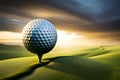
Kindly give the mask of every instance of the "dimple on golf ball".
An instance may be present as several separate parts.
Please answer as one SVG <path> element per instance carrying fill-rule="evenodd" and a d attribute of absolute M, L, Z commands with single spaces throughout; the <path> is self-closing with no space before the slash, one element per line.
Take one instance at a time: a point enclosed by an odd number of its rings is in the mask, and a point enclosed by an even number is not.
<path fill-rule="evenodd" d="M 56 43 L 57 39 L 57 32 L 53 24 L 48 21 L 49 20 L 41 19 L 36 19 L 31 21 L 24 27 L 23 32 L 23 43 L 24 45 L 27 49 L 28 50 L 31 52 L 38 54 L 43 54 L 48 52 L 53 49 Z"/>

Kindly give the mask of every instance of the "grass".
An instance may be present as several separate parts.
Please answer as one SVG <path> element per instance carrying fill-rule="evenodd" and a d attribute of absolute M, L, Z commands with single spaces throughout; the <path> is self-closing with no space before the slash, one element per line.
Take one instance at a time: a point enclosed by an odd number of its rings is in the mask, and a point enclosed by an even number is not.
<path fill-rule="evenodd" d="M 4 59 L 0 61 L 0 80 L 4 79 L 9 80 L 9 79 L 16 80 L 14 79 L 31 80 L 120 80 L 120 46 L 100 46 L 96 47 L 77 47 L 79 48 L 68 50 L 70 49 L 64 49 L 56 48 L 47 54 L 44 55 L 43 60 L 43 61 L 47 60 L 48 61 L 41 64 L 38 64 L 38 60 L 37 56 L 33 55 L 31 55 L 31 53 L 26 52 L 23 54 L 30 54 L 29 57 L 20 57 L 21 55 L 18 56 L 21 58 L 14 58 L 10 56 L 4 57 Z M 7 54 L 11 54 L 8 50 Z M 14 54 L 16 53 L 13 50 Z M 16 49 L 18 48 L 15 48 L 12 50 Z M 8 49 L 9 51 L 9 48 L 5 48 Z M 5 58 L 9 58 L 10 59 L 7 59 Z M 18 54 L 17 52 L 16 54 Z"/>
<path fill-rule="evenodd" d="M 5 78 L 16 74 L 20 72 L 21 70 L 24 71 L 23 69 L 27 68 L 27 67 L 37 63 L 37 61 L 38 61 L 36 57 L 25 57 L 21 58 L 17 58 L 4 60 L 0 61 L 0 71 L 1 69 L 0 74 L 0 78 Z"/>
<path fill-rule="evenodd" d="M 36 56 L 36 54 L 34 54 L 26 50 L 24 46 L 14 45 L 4 45 L 0 44 L 0 60 L 14 58 L 25 57 L 32 56 Z M 47 58 L 49 56 L 50 57 L 65 56 L 76 54 L 79 54 L 77 53 L 84 49 L 86 49 L 86 47 L 82 47 L 78 48 L 80 47 L 73 49 L 70 50 L 69 48 L 63 48 L 55 47 L 52 51 L 46 54 L 44 54 L 44 58 Z"/>
<path fill-rule="evenodd" d="M 27 51 L 24 47 L 25 46 L 12 45 L 4 45 L 0 44 L 0 60 L 11 58 L 24 57 L 29 56 L 33 56 L 35 55 Z M 26 53 L 27 53 L 27 54 L 26 55 Z"/>

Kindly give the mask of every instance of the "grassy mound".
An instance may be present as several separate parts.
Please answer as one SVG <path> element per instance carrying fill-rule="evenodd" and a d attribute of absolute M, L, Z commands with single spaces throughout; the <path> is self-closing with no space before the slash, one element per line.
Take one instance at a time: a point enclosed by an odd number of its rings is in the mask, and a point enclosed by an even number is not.
<path fill-rule="evenodd" d="M 52 61 L 52 62 L 47 65 L 43 67 L 41 67 L 35 70 L 35 72 L 31 75 L 24 78 L 22 79 L 25 80 L 33 80 L 33 79 L 37 80 L 41 79 L 42 80 L 62 80 L 60 79 L 65 80 L 109 80 L 111 79 L 110 75 L 111 77 L 111 71 L 110 67 L 95 61 L 90 59 L 85 58 L 71 57 L 63 57 Z"/>
<path fill-rule="evenodd" d="M 38 64 L 38 61 L 37 56 L 29 57 L 25 57 L 17 58 L 2 60 L 0 62 L 0 80 L 4 79 L 9 80 L 9 79 L 13 80 L 17 79 L 28 80 L 120 80 L 120 46 L 103 46 L 99 47 L 96 47 L 80 49 L 65 50 L 54 50 L 48 54 L 45 55 L 43 59 L 48 61 L 44 63 L 40 64 Z M 57 51 L 57 53 L 55 52 Z"/>

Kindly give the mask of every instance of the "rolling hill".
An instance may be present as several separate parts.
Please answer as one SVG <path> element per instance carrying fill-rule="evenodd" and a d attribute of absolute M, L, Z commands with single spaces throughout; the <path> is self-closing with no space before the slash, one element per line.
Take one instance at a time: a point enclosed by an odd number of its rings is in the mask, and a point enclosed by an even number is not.
<path fill-rule="evenodd" d="M 99 46 L 97 47 L 88 47 L 80 49 L 64 50 L 62 51 L 61 49 L 57 54 L 57 50 L 53 50 L 53 51 L 49 53 L 44 55 L 43 59 L 43 63 L 39 64 L 38 63 L 37 56 L 22 57 L 18 58 L 4 59 L 0 61 L 0 79 L 13 80 L 17 79 L 17 80 L 21 79 L 19 80 L 120 80 L 120 46 Z"/>

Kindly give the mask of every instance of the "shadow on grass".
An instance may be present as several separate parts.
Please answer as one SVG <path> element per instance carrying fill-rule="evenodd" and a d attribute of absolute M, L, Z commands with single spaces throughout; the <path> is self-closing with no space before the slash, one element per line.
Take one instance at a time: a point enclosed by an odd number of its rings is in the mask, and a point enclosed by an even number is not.
<path fill-rule="evenodd" d="M 31 66 L 27 68 L 23 71 L 17 74 L 3 79 L 4 80 L 4 79 L 7 80 L 18 80 L 31 74 L 35 71 L 34 70 L 43 66 L 46 66 L 44 67 L 59 71 L 64 73 L 71 74 L 78 77 L 82 78 L 84 80 L 110 80 L 112 72 L 110 67 L 109 69 L 109 67 L 105 65 L 90 59 L 85 58 L 81 58 L 69 56 L 60 56 L 62 57 L 47 58 L 43 60 L 50 60 L 47 62 L 45 62 L 41 64 L 36 64 Z"/>
<path fill-rule="evenodd" d="M 100 63 L 92 60 L 90 59 L 85 58 L 69 57 L 62 57 L 64 58 L 60 58 L 53 61 L 51 63 L 46 66 L 45 67 L 55 70 L 65 73 L 74 75 L 75 76 L 82 78 L 84 80 L 110 80 L 111 78 L 112 73 L 112 69 L 106 65 Z"/>
<path fill-rule="evenodd" d="M 40 65 L 40 63 L 30 66 L 24 70 L 23 71 L 11 76 L 5 78 L 2 80 L 17 80 L 24 77 L 29 75 L 33 73 L 35 69 L 39 68 L 40 67 L 44 66 L 48 64 L 53 60 L 57 59 L 58 58 L 65 57 L 63 56 L 59 57 L 49 58 L 43 59 L 46 60 L 50 60 L 46 62 L 42 62 Z"/>

